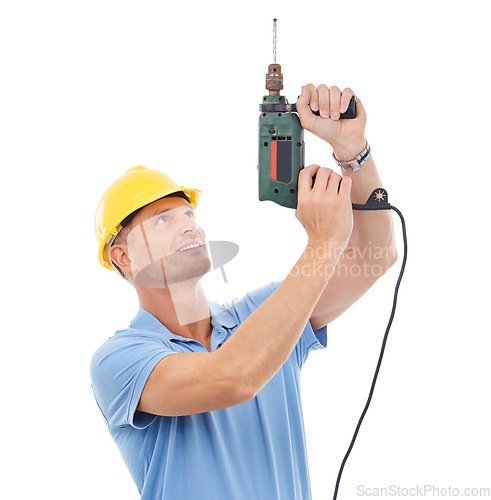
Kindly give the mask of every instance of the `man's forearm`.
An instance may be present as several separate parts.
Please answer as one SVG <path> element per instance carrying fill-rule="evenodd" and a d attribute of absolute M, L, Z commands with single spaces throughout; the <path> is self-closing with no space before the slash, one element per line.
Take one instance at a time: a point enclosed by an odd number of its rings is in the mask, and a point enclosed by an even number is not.
<path fill-rule="evenodd" d="M 391 210 L 367 211 L 353 210 L 353 229 L 348 244 L 339 261 L 337 270 L 325 288 L 312 314 L 311 320 L 312 326 L 318 328 L 329 323 L 338 317 L 363 295 L 397 260 L 397 255 L 392 228 Z M 371 156 L 363 165 L 361 169 L 354 172 L 343 172 L 343 176 L 352 178 L 351 203 L 365 204 L 371 194 L 375 189 L 383 187 L 374 162 Z M 364 143 L 344 153 L 334 150 L 335 156 L 342 161 L 352 160 L 365 147 Z"/>
<path fill-rule="evenodd" d="M 393 232 L 393 222 L 391 210 L 369 211 L 353 210 L 353 229 L 348 248 L 364 248 L 368 247 L 377 248 L 386 248 L 391 254 L 388 258 L 390 262 L 397 257 Z M 342 176 L 348 176 L 352 178 L 351 199 L 352 203 L 364 205 L 375 188 L 384 188 L 372 156 L 371 155 L 358 171 L 350 172 L 342 172 Z M 358 155 L 365 145 L 356 144 L 344 148 L 338 147 L 333 149 L 337 159 L 341 161 L 349 161 Z"/>
<path fill-rule="evenodd" d="M 243 384 L 251 399 L 268 382 L 286 361 L 300 337 L 316 304 L 336 266 L 343 249 L 331 246 L 327 242 L 322 246 L 309 244 L 289 274 L 278 288 L 240 326 L 234 334 L 221 348 L 216 354 L 224 359 L 234 371 L 239 384 Z"/>

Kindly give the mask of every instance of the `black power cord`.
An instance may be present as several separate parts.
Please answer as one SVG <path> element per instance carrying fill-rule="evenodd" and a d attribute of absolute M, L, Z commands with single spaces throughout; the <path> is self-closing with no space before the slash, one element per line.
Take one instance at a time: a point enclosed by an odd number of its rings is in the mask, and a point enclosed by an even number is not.
<path fill-rule="evenodd" d="M 333 500 L 337 499 L 338 490 L 342 474 L 344 467 L 353 447 L 362 423 L 370 404 L 374 391 L 375 386 L 382 361 L 388 336 L 389 331 L 393 320 L 397 302 L 397 296 L 399 287 L 405 268 L 407 257 L 407 246 L 406 227 L 404 218 L 401 212 L 395 206 L 388 204 L 388 198 L 387 191 L 381 187 L 373 191 L 365 205 L 357 204 L 352 204 L 353 210 L 387 210 L 391 209 L 397 212 L 401 220 L 402 226 L 404 246 L 404 255 L 398 280 L 395 289 L 392 311 L 390 317 L 383 340 L 381 349 L 377 365 L 372 382 L 368 398 L 353 435 L 351 442 L 342 462 L 338 473 Z"/>

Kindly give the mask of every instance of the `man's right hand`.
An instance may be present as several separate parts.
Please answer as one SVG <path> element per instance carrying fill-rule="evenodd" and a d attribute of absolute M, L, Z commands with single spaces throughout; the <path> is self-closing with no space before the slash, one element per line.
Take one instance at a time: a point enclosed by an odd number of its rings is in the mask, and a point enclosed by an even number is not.
<path fill-rule="evenodd" d="M 350 195 L 352 179 L 348 177 L 342 177 L 329 168 L 322 168 L 317 165 L 310 165 L 300 171 L 298 181 L 298 202 L 295 215 L 307 232 L 310 245 L 323 247 L 325 243 L 344 250 L 347 245 L 353 229 L 353 215 Z M 316 176 L 314 186 L 312 184 L 314 175 Z"/>

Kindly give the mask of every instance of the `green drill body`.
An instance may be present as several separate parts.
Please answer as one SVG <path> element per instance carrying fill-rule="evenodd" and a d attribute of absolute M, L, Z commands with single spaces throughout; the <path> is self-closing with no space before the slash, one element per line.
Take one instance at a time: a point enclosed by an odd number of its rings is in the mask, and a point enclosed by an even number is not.
<path fill-rule="evenodd" d="M 259 157 L 258 161 L 259 189 L 259 201 L 269 200 L 289 208 L 297 208 L 297 196 L 298 174 L 304 166 L 304 135 L 298 115 L 292 112 L 276 111 L 263 111 L 259 118 Z M 268 95 L 263 97 L 263 104 L 277 104 L 279 109 L 283 109 L 285 105 L 285 97 L 278 95 Z"/>

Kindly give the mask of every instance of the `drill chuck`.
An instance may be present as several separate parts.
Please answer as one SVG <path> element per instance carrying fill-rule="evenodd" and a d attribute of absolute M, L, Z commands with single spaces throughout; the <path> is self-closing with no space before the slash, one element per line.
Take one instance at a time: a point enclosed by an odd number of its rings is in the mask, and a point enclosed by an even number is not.
<path fill-rule="evenodd" d="M 265 88 L 269 91 L 269 95 L 279 95 L 281 90 L 283 89 L 283 76 L 281 72 L 281 65 L 277 64 L 270 64 L 268 67 L 268 72 L 266 75 L 266 84 Z"/>

